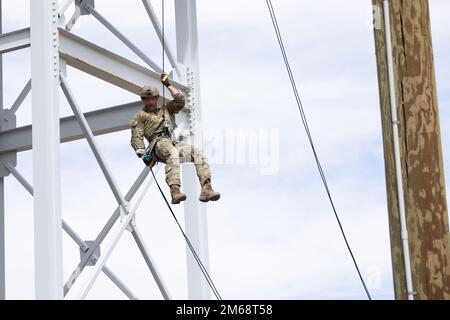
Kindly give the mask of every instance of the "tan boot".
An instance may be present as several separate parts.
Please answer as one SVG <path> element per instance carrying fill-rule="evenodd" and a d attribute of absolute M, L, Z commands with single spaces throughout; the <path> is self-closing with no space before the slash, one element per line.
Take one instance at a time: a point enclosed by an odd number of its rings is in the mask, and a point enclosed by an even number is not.
<path fill-rule="evenodd" d="M 200 201 L 205 202 L 212 201 L 216 201 L 220 198 L 220 194 L 219 192 L 215 192 L 212 188 L 211 183 L 207 182 L 202 186 L 201 193 L 199 199 Z"/>
<path fill-rule="evenodd" d="M 172 204 L 178 204 L 182 201 L 185 201 L 187 196 L 180 191 L 180 186 L 178 185 L 172 185 L 171 187 L 170 185 L 170 189 L 172 200 Z"/>

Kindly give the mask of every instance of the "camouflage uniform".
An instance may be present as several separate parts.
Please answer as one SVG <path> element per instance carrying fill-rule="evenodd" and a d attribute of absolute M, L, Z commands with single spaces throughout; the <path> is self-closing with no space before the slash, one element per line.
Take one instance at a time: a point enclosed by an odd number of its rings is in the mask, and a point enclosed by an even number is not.
<path fill-rule="evenodd" d="M 130 122 L 131 131 L 132 133 L 131 140 L 131 144 L 134 150 L 145 149 L 144 136 L 149 143 L 149 150 L 153 150 L 159 161 L 165 163 L 166 182 L 169 186 L 176 185 L 181 185 L 180 180 L 180 162 L 192 162 L 195 164 L 197 175 L 202 186 L 211 181 L 211 174 L 207 159 L 203 151 L 190 145 L 184 145 L 174 144 L 168 136 L 163 134 L 164 130 L 164 116 L 168 126 L 173 131 L 174 114 L 178 113 L 185 105 L 185 100 L 182 93 L 174 95 L 174 99 L 156 111 L 148 111 L 144 105 L 142 110 L 136 113 Z"/>

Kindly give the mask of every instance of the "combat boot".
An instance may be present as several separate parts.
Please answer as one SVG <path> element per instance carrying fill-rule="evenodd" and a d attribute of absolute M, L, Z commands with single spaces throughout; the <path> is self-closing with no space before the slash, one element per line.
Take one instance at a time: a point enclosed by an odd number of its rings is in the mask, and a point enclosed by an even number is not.
<path fill-rule="evenodd" d="M 185 201 L 187 196 L 180 191 L 180 186 L 178 185 L 172 185 L 171 187 L 170 185 L 170 189 L 172 200 L 172 204 L 178 204 L 182 201 Z"/>
<path fill-rule="evenodd" d="M 206 182 L 202 187 L 201 192 L 199 199 L 200 201 L 204 202 L 213 201 L 217 201 L 220 197 L 220 193 L 213 190 L 210 182 Z"/>

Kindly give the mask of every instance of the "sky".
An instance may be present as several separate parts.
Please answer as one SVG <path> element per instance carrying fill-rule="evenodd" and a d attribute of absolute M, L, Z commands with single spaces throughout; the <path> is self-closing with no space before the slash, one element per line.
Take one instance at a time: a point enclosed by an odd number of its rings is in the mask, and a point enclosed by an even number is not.
<path fill-rule="evenodd" d="M 211 275 L 221 295 L 227 299 L 365 299 L 365 295 L 343 240 L 320 179 L 299 115 L 268 13 L 265 1 L 215 1 L 197 0 L 202 112 L 205 151 L 211 160 L 213 187 L 223 195 L 219 202 L 207 203 L 207 212 Z M 276 0 L 274 4 L 284 41 L 316 146 L 341 220 L 363 276 L 374 299 L 394 299 L 393 291 L 377 74 L 372 24 L 372 9 L 370 0 L 350 0 L 343 2 L 327 0 L 306 1 Z M 85 140 L 61 144 L 62 180 L 62 216 L 85 240 L 92 240 L 115 209 L 115 200 Z M 33 226 L 32 198 L 12 176 L 5 179 L 6 199 L 6 249 L 7 299 L 32 299 L 34 295 Z M 185 245 L 157 189 L 152 187 L 137 213 L 137 224 L 170 291 L 177 300 L 187 298 Z M 450 9 L 450 2 L 442 0 L 430 0 L 431 18 L 446 181 L 450 180 L 450 112 L 447 107 L 450 101 L 450 31 L 445 15 Z M 161 48 L 140 0 L 128 1 L 125 15 L 121 0 L 96 0 L 96 8 L 137 45 L 157 62 L 161 60 Z M 125 233 L 107 264 L 141 299 L 161 299 L 160 294 L 130 234 Z M 142 164 L 129 145 L 130 132 L 126 131 L 95 138 L 124 194 L 142 169 Z M 138 97 L 68 67 L 68 79 L 83 112 L 133 101 Z M 29 78 L 29 49 L 4 55 L 4 105 L 9 107 Z M 76 34 L 138 63 L 144 63 L 91 16 L 83 16 L 73 30 Z M 29 25 L 29 0 L 4 0 L 3 32 L 9 32 Z M 126 298 L 102 273 L 89 295 L 88 299 L 122 299 Z M 78 247 L 64 234 L 64 279 L 68 278 L 79 259 Z M 19 153 L 17 169 L 32 183 L 32 152 Z M 166 29 L 169 40 L 175 48 L 173 2 L 166 1 Z M 31 105 L 29 96 L 17 113 L 19 126 L 31 121 Z M 61 92 L 60 116 L 72 115 Z M 183 206 L 174 206 L 175 213 L 183 224 Z M 162 169 L 157 178 L 168 195 Z M 156 12 L 161 13 L 160 1 L 152 1 Z"/>

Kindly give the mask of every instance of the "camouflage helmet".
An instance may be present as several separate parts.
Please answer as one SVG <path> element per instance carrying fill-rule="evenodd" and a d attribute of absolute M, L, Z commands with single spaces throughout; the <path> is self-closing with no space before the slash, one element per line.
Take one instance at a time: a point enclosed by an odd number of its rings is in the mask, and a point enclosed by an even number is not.
<path fill-rule="evenodd" d="M 142 87 L 140 91 L 140 96 L 141 98 L 152 97 L 158 97 L 159 95 L 159 90 L 155 87 L 147 85 L 146 85 Z"/>

